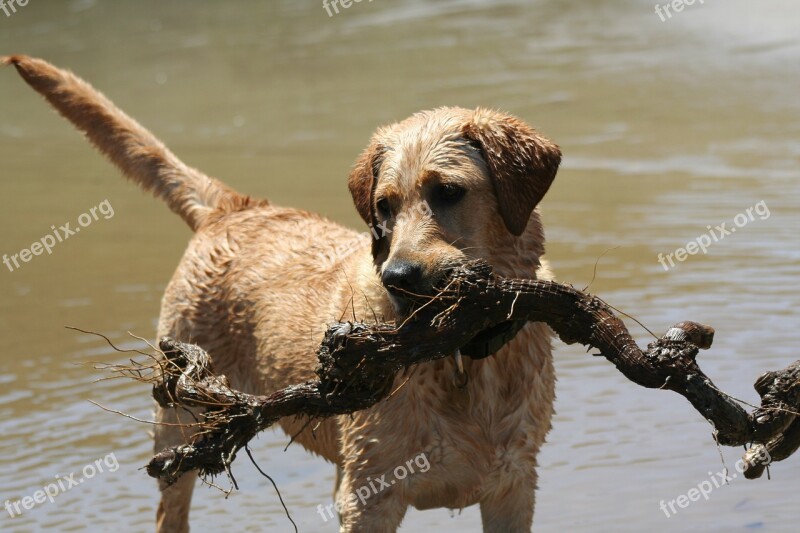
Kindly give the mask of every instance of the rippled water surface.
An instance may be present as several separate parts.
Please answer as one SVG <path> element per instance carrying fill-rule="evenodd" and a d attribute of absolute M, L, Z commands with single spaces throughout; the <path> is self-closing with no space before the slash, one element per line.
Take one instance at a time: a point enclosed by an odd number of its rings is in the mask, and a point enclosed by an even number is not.
<path fill-rule="evenodd" d="M 357 3 L 330 18 L 318 1 L 224 2 L 115 2 L 34 0 L 7 17 L 0 11 L 0 52 L 41 55 L 84 76 L 167 142 L 184 160 L 255 196 L 315 210 L 352 226 L 360 225 L 344 184 L 347 170 L 377 125 L 438 105 L 497 106 L 517 114 L 557 141 L 566 155 L 561 172 L 543 204 L 550 259 L 560 279 L 582 287 L 591 282 L 595 261 L 602 255 L 591 290 L 659 332 L 684 318 L 710 323 L 718 330 L 714 348 L 701 354 L 703 367 L 719 386 L 748 402 L 758 401 L 750 384 L 763 370 L 781 368 L 797 358 L 800 323 L 798 210 L 800 206 L 800 8 L 794 0 L 733 0 L 697 2 L 662 22 L 648 0 L 573 1 L 381 0 Z M 88 399 L 142 418 L 150 418 L 149 388 L 132 382 L 104 381 L 85 361 L 124 361 L 99 338 L 65 329 L 66 324 L 102 332 L 122 348 L 145 347 L 126 332 L 153 338 L 161 294 L 190 235 L 182 221 L 128 183 L 8 69 L 0 71 L 0 253 L 13 254 L 107 199 L 114 212 L 12 273 L 0 264 L 0 501 L 16 500 L 111 453 L 118 464 L 14 519 L 0 509 L 0 530 L 151 530 L 157 497 L 154 484 L 141 469 L 152 451 L 147 426 L 98 409 Z M 658 502 L 677 498 L 724 468 L 706 422 L 675 394 L 633 387 L 609 363 L 558 343 L 558 414 L 542 455 L 535 522 L 538 531 L 797 531 L 798 458 L 772 467 L 772 481 L 736 479 L 667 519 Z M 329 504 L 334 469 L 293 445 L 284 453 L 285 435 L 267 432 L 253 446 L 261 465 L 275 478 L 301 531 L 337 531 L 316 514 L 317 504 Z M 288 531 L 289 525 L 269 482 L 242 460 L 235 470 L 241 489 L 226 500 L 216 489 L 198 488 L 192 513 L 194 530 Z M 479 531 L 478 508 L 408 512 L 404 530 Z M 725 222 L 730 229 L 751 206 L 754 216 L 724 239 L 666 271 L 657 260 Z M 724 462 L 731 468 L 741 451 L 723 449 Z M 645 344 L 648 334 L 636 326 L 637 338 Z"/>

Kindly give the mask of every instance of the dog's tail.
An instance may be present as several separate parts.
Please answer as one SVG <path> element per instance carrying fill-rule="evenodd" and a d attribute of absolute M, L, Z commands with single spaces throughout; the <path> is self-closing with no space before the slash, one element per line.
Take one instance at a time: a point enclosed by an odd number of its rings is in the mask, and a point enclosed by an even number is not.
<path fill-rule="evenodd" d="M 114 105 L 111 101 L 85 81 L 68 71 L 60 69 L 42 60 L 20 55 L 0 57 L 0 65 L 13 64 L 24 80 L 39 93 L 63 116 L 84 132 L 87 138 L 130 179 L 162 199 L 194 230 L 198 230 L 213 211 L 221 207 L 241 208 L 250 201 L 220 182 L 183 163 L 152 134 Z"/>

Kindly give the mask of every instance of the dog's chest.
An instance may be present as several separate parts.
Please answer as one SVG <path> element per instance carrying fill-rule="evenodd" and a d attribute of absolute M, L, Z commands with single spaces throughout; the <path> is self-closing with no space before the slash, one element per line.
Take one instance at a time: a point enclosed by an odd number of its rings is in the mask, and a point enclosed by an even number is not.
<path fill-rule="evenodd" d="M 492 357 L 478 361 L 466 360 L 466 369 L 469 381 L 467 387 L 459 388 L 454 378 L 455 364 L 451 358 L 421 365 L 413 374 L 406 385 L 408 391 L 399 398 L 406 404 L 404 410 L 414 413 L 414 424 L 419 432 L 431 431 L 430 438 L 444 444 L 451 442 L 458 448 L 480 448 L 484 453 L 490 449 L 509 450 L 538 445 L 549 428 L 554 396 L 554 379 L 550 348 L 549 330 L 533 323 L 523 329 L 514 340 Z M 400 384 L 408 377 L 400 376 Z"/>

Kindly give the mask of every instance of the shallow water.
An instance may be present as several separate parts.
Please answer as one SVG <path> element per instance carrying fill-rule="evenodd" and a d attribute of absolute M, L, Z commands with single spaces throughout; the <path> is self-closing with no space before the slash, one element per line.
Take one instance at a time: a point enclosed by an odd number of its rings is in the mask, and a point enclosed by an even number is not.
<path fill-rule="evenodd" d="M 357 228 L 359 223 L 345 187 L 345 175 L 376 125 L 437 105 L 496 106 L 522 116 L 560 144 L 565 154 L 562 170 L 542 206 L 549 242 L 549 257 L 560 279 L 585 287 L 601 254 L 591 291 L 658 331 L 687 318 L 712 324 L 718 330 L 714 348 L 701 354 L 703 367 L 721 388 L 752 403 L 758 399 L 750 384 L 762 372 L 796 360 L 800 324 L 798 210 L 800 203 L 799 6 L 788 0 L 698 2 L 662 22 L 648 1 L 557 2 L 453 0 L 358 3 L 330 18 L 318 2 L 111 2 L 38 0 L 0 19 L 0 53 L 22 52 L 43 57 L 80 73 L 167 142 L 182 158 L 250 194 L 314 210 Z M 145 419 L 151 415 L 147 386 L 117 381 L 93 382 L 102 375 L 81 362 L 125 360 L 96 337 L 64 329 L 67 324 L 102 332 L 122 348 L 142 348 L 127 332 L 153 337 L 161 295 L 190 234 L 183 224 L 163 206 L 129 185 L 10 71 L 0 70 L 0 253 L 13 254 L 107 199 L 114 212 L 12 272 L 0 265 L 0 385 L 0 500 L 15 501 L 112 453 L 119 464 L 15 518 L 0 510 L 2 531 L 108 529 L 151 530 L 157 491 L 142 469 L 151 451 L 147 426 L 98 409 L 88 399 Z M 542 454 L 535 523 L 538 531 L 796 531 L 799 514 L 794 496 L 800 463 L 796 458 L 772 467 L 772 481 L 736 479 L 667 519 L 658 502 L 676 499 L 724 468 L 706 423 L 677 395 L 633 387 L 609 363 L 558 343 L 558 415 Z M 295 446 L 283 453 L 287 438 L 278 432 L 263 434 L 253 447 L 261 465 L 274 477 L 301 531 L 337 531 L 316 513 L 317 504 L 329 504 L 334 470 Z M 225 501 L 218 490 L 198 487 L 192 512 L 194 529 L 290 530 L 270 483 L 242 459 L 235 470 L 241 489 Z M 478 508 L 408 512 L 404 530 L 479 531 Z M 762 207 L 735 232 L 666 271 L 657 260 L 696 239 L 761 202 Z M 723 449 L 725 463 L 732 469 L 740 450 Z M 644 344 L 649 336 L 639 327 L 633 329 Z"/>

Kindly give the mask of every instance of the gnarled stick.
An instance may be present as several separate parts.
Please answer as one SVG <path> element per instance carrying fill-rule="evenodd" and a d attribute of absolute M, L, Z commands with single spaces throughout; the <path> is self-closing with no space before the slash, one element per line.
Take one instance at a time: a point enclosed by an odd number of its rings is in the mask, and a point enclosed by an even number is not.
<path fill-rule="evenodd" d="M 229 467 L 237 452 L 257 434 L 285 416 L 323 417 L 363 410 L 388 397 L 396 372 L 412 365 L 449 356 L 483 330 L 510 320 L 545 321 L 566 344 L 581 343 L 595 348 L 631 381 L 644 387 L 668 389 L 683 395 L 714 427 L 718 443 L 733 446 L 757 443 L 746 454 L 746 477 L 760 477 L 763 467 L 752 460 L 766 449 L 774 461 L 790 456 L 800 444 L 800 360 L 781 371 L 765 373 L 755 384 L 763 404 L 750 414 L 712 383 L 695 361 L 700 348 L 710 348 L 714 331 L 710 327 L 690 322 L 677 323 L 643 352 L 633 340 L 624 324 L 602 300 L 563 284 L 547 281 L 507 279 L 496 276 L 486 264 L 475 262 L 455 270 L 446 286 L 437 296 L 425 301 L 413 316 L 400 327 L 388 324 L 340 323 L 330 326 L 318 351 L 317 380 L 290 386 L 267 396 L 252 396 L 230 389 L 224 376 L 214 376 L 210 358 L 201 348 L 164 338 L 160 346 L 168 362 L 152 392 L 161 406 L 207 407 L 200 434 L 192 442 L 158 452 L 146 469 L 151 476 L 172 482 L 185 472 L 197 469 L 201 475 L 222 473 Z"/>

